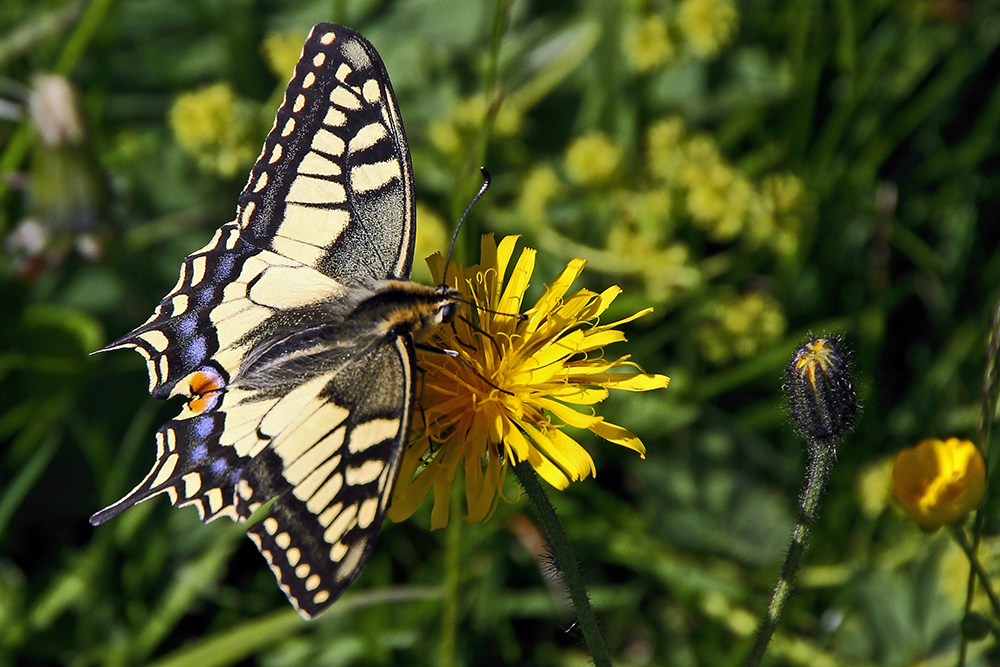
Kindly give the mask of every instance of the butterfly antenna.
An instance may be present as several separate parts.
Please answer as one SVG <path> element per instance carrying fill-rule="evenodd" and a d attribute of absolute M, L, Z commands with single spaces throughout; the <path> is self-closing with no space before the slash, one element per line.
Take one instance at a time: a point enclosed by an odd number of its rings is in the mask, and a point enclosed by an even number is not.
<path fill-rule="evenodd" d="M 456 240 L 463 223 L 472 208 L 479 200 L 488 189 L 491 181 L 489 173 L 485 167 L 479 167 L 483 178 L 483 184 L 466 208 L 459 221 L 456 227 L 452 237 L 446 259 L 446 263 L 445 272 L 442 281 L 442 285 L 447 285 L 447 271 L 450 264 Z"/>

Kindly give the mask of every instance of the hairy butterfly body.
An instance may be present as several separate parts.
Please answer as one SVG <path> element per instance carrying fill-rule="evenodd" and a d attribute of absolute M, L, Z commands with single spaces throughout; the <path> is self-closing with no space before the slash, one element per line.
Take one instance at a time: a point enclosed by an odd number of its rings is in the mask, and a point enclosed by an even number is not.
<path fill-rule="evenodd" d="M 181 413 L 156 432 L 157 458 L 152 470 L 127 496 L 90 518 L 95 526 L 155 494 L 166 493 L 174 506 L 194 505 L 205 523 L 221 516 L 244 522 L 263 503 L 275 499 L 268 516 L 248 530 L 292 604 L 308 619 L 323 610 L 356 578 L 374 547 L 395 481 L 412 416 L 414 389 L 414 338 L 453 316 L 458 296 L 453 288 L 423 286 L 409 281 L 414 239 L 414 201 L 410 159 L 402 123 L 385 68 L 374 48 L 354 30 L 322 23 L 311 31 L 271 130 L 239 200 L 236 220 L 222 226 L 208 245 L 183 260 L 179 280 L 146 323 L 101 350 L 133 348 L 145 358 L 153 397 L 186 397 Z"/>

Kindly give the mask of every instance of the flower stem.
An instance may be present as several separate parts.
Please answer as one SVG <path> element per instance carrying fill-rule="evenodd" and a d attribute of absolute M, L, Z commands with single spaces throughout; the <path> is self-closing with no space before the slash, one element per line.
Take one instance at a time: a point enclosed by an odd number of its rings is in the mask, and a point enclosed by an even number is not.
<path fill-rule="evenodd" d="M 978 577 L 989 600 L 993 609 L 995 616 L 1000 620 L 1000 600 L 991 587 L 989 575 L 985 570 L 977 557 L 973 546 L 968 540 L 962 528 L 954 526 L 952 530 L 952 534 L 967 556 L 970 563 L 971 569 L 976 577 Z"/>
<path fill-rule="evenodd" d="M 456 650 L 458 630 L 460 578 L 461 566 L 461 534 L 463 521 L 453 519 L 448 524 L 446 535 L 445 578 L 445 591 L 444 606 L 441 619 L 441 632 L 438 663 L 439 667 L 453 667 L 456 663 Z M 458 517 L 461 511 L 460 494 L 453 490 L 451 502 L 450 517 Z"/>
<path fill-rule="evenodd" d="M 579 566 L 569 541 L 554 509 L 534 470 L 529 463 L 523 461 L 513 466 L 514 473 L 529 499 L 535 514 L 547 536 L 555 558 L 553 566 L 561 575 L 568 589 L 571 601 L 576 611 L 579 624 L 589 651 L 596 667 L 611 667 L 612 664 L 596 617 L 591 606 Z"/>
<path fill-rule="evenodd" d="M 757 633 L 754 644 L 744 663 L 744 667 L 755 667 L 759 665 L 779 621 L 785 604 L 790 596 L 794 577 L 808 542 L 809 532 L 816 520 L 821 499 L 831 467 L 835 459 L 836 450 L 832 441 L 810 439 L 809 444 L 810 463 L 808 467 L 800 500 L 800 509 L 799 518 L 792 532 L 792 538 L 780 576 L 775 585 L 773 596 L 765 617 Z"/>

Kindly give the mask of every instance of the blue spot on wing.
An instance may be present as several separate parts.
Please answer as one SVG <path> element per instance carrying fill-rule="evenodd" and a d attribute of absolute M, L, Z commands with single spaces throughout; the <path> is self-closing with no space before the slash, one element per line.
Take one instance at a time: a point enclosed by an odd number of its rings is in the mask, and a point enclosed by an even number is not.
<path fill-rule="evenodd" d="M 204 417 L 196 420 L 193 425 L 194 432 L 197 439 L 206 439 L 211 434 L 214 427 L 213 419 Z M 205 449 L 206 445 L 202 443 L 196 446 L 201 449 Z"/>
<path fill-rule="evenodd" d="M 229 274 L 232 273 L 235 262 L 234 256 L 231 254 L 224 254 L 218 258 L 215 270 L 215 275 L 220 281 L 228 278 Z"/>
<path fill-rule="evenodd" d="M 201 443 L 192 448 L 190 456 L 193 462 L 198 463 L 205 459 L 208 453 L 208 448 L 206 444 Z M 206 419 L 201 421 L 207 421 Z"/>
<path fill-rule="evenodd" d="M 188 341 L 183 348 L 182 355 L 185 362 L 193 365 L 202 361 L 207 355 L 207 341 L 203 336 L 199 336 Z"/>
<path fill-rule="evenodd" d="M 221 477 L 230 467 L 228 463 L 222 458 L 216 458 L 211 464 L 211 469 L 213 474 L 217 477 Z"/>
<path fill-rule="evenodd" d="M 190 314 L 177 320 L 175 326 L 177 332 L 183 339 L 190 336 L 197 330 L 197 319 L 195 315 Z"/>

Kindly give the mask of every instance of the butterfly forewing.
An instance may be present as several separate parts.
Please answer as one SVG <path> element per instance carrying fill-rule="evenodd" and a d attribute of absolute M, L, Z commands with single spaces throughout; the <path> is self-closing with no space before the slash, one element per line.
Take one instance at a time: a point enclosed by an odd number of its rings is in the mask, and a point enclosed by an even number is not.
<path fill-rule="evenodd" d="M 239 201 L 238 219 L 247 241 L 316 268 L 342 283 L 356 283 L 363 278 L 409 277 L 412 254 L 414 211 L 411 167 L 403 128 L 386 70 L 374 48 L 358 34 L 343 27 L 322 24 L 315 27 L 306 42 L 274 123 Z M 357 262 L 358 252 L 364 252 L 367 262 Z"/>
<path fill-rule="evenodd" d="M 194 504 L 205 522 L 224 515 L 242 522 L 266 501 L 275 499 L 268 516 L 249 530 L 291 602 L 307 618 L 327 607 L 356 576 L 371 552 L 385 513 L 409 427 L 413 392 L 413 332 L 454 295 L 408 283 L 414 232 L 412 177 L 404 131 L 384 66 L 374 48 L 357 33 L 339 26 L 320 24 L 310 33 L 274 124 L 240 198 L 236 220 L 221 227 L 210 244 L 183 260 L 179 280 L 146 323 L 104 349 L 134 348 L 146 359 L 151 393 L 158 398 L 181 395 L 187 400 L 180 414 L 157 431 L 157 460 L 147 477 L 124 498 L 91 517 L 95 525 L 156 494 L 166 493 L 175 506 Z"/>

